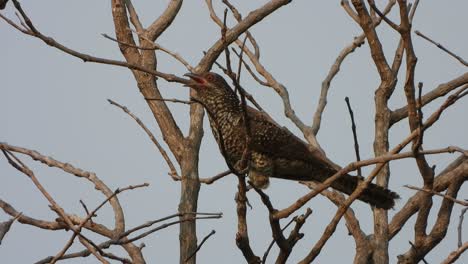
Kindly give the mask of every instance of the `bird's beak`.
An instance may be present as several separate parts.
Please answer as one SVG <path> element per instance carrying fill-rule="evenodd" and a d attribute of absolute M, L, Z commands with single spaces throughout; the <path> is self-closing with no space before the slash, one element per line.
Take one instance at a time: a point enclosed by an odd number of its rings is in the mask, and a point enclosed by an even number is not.
<path fill-rule="evenodd" d="M 187 73 L 183 75 L 186 76 L 190 78 L 190 80 L 188 84 L 184 85 L 195 89 L 205 84 L 206 82 L 204 79 L 204 78 L 197 74 L 191 73 Z"/>

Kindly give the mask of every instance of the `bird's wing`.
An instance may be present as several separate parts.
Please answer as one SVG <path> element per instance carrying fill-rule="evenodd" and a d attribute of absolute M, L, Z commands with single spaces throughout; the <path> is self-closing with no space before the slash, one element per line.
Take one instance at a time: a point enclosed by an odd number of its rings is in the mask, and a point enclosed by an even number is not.
<path fill-rule="evenodd" d="M 267 154 L 274 158 L 281 158 L 308 161 L 317 160 L 315 156 L 308 148 L 306 144 L 287 129 L 278 125 L 278 124 L 267 115 L 249 107 L 248 111 L 251 131 L 251 147 L 253 151 Z"/>

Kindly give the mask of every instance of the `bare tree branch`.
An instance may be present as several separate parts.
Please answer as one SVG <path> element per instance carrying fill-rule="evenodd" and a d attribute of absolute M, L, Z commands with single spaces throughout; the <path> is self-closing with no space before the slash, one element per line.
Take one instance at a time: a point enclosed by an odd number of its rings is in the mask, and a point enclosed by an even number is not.
<path fill-rule="evenodd" d="M 96 189 L 100 191 L 107 197 L 111 196 L 113 194 L 112 190 L 99 179 L 96 174 L 91 172 L 85 171 L 74 166 L 69 163 L 64 163 L 56 160 L 50 157 L 45 156 L 36 151 L 10 145 L 0 142 L 0 149 L 13 152 L 24 154 L 30 156 L 32 159 L 37 160 L 44 164 L 51 167 L 55 167 L 60 169 L 75 176 L 86 179 L 93 183 Z M 116 197 L 112 199 L 111 198 L 110 203 L 113 209 L 115 218 L 115 227 L 114 232 L 119 233 L 123 232 L 124 228 L 124 216 L 123 211 L 121 207 L 117 198 Z"/>
<path fill-rule="evenodd" d="M 468 207 L 465 207 L 465 208 L 461 210 L 459 218 L 459 223 L 457 228 L 458 236 L 458 247 L 461 247 L 462 245 L 462 229 L 463 225 L 464 215 L 468 209 Z"/>
<path fill-rule="evenodd" d="M 465 242 L 465 243 L 454 251 L 449 254 L 449 256 L 440 264 L 447 264 L 454 263 L 468 248 L 468 242 Z"/>
<path fill-rule="evenodd" d="M 183 0 L 171 0 L 168 5 L 166 9 L 148 28 L 146 33 L 149 38 L 153 41 L 157 39 L 171 24 L 179 12 L 180 9 L 182 5 Z"/>
<path fill-rule="evenodd" d="M 121 105 L 110 99 L 108 99 L 108 101 L 111 105 L 115 105 L 126 113 L 137 122 L 137 123 L 145 132 L 151 140 L 161 154 L 164 159 L 169 167 L 170 171 L 170 175 L 177 175 L 177 171 L 175 167 L 167 153 L 164 149 L 159 143 L 156 138 L 152 133 L 137 116 L 136 116 L 126 107 Z"/>
<path fill-rule="evenodd" d="M 17 1 L 15 0 L 14 3 L 18 3 L 17 5 L 15 4 L 20 12 L 29 27 L 30 28 L 21 30 L 17 24 L 15 27 L 16 28 L 24 33 L 29 35 L 40 39 L 48 45 L 52 47 L 56 48 L 70 55 L 81 59 L 85 62 L 92 62 L 102 64 L 106 64 L 123 67 L 148 73 L 162 78 L 167 81 L 172 82 L 187 83 L 187 80 L 176 76 L 172 74 L 163 73 L 134 64 L 110 59 L 106 59 L 97 57 L 76 51 L 65 46 L 48 36 L 44 35 L 34 26 L 29 18 L 23 10 Z M 4 16 L 0 14 L 1 18 L 8 22 Z M 133 43 L 129 43 L 129 45 L 137 46 Z"/>
<path fill-rule="evenodd" d="M 145 184 L 135 185 L 136 186 L 131 185 L 127 187 L 120 189 L 121 188 L 116 189 L 112 195 L 108 197 L 98 206 L 92 211 L 88 213 L 86 217 L 76 228 L 79 232 L 81 229 L 95 214 L 95 213 L 114 197 L 118 195 L 120 193 L 128 190 L 132 190 L 137 188 L 150 186 L 149 185 L 148 183 L 143 183 Z M 51 260 L 51 264 L 55 263 L 58 260 L 62 257 L 71 246 L 73 242 L 77 235 L 77 233 L 74 233 L 61 251 Z"/>
<path fill-rule="evenodd" d="M 433 44 L 440 49 L 444 51 L 456 59 L 461 63 L 466 66 L 468 66 L 468 62 L 466 61 L 462 58 L 449 50 L 442 45 L 440 43 L 436 42 L 427 36 L 420 32 L 421 31 L 416 30 L 415 33 L 417 35 L 428 41 Z"/>
<path fill-rule="evenodd" d="M 468 72 L 458 77 L 447 82 L 439 85 L 434 89 L 421 97 L 422 105 L 417 107 L 425 106 L 434 100 L 441 97 L 458 88 L 464 85 L 468 84 Z M 407 117 L 408 115 L 408 108 L 409 107 L 405 106 L 395 110 L 391 112 L 391 124 L 394 124 Z"/>
<path fill-rule="evenodd" d="M 58 205 L 58 204 L 46 190 L 38 180 L 32 170 L 30 169 L 23 163 L 12 153 L 3 149 L 1 149 L 10 164 L 16 169 L 24 174 L 29 177 L 34 184 L 37 188 L 43 195 L 48 201 L 51 205 L 54 212 L 55 212 L 64 220 L 68 227 L 70 229 L 80 238 L 80 242 L 89 250 L 95 255 L 97 259 L 104 263 L 108 263 L 104 260 L 103 260 L 99 253 L 94 251 L 96 246 L 77 229 L 76 229 L 71 220 L 70 220 L 62 207 Z"/>
<path fill-rule="evenodd" d="M 10 229 L 13 223 L 20 217 L 21 217 L 22 213 L 19 213 L 18 215 L 13 218 L 12 218 L 9 220 L 4 222 L 0 222 L 0 246 L 1 244 L 3 239 Z"/>
<path fill-rule="evenodd" d="M 210 237 L 216 233 L 215 229 L 214 231 L 213 229 L 208 235 L 203 238 L 201 242 L 197 248 L 185 261 L 187 261 L 197 253 L 201 248 L 206 241 Z"/>
<path fill-rule="evenodd" d="M 468 206 L 468 202 L 463 201 L 455 199 L 453 197 L 446 195 L 440 193 L 435 191 L 426 189 L 420 188 L 410 185 L 404 185 L 404 187 L 411 189 L 425 192 L 431 194 L 439 196 L 450 200 L 463 206 Z"/>

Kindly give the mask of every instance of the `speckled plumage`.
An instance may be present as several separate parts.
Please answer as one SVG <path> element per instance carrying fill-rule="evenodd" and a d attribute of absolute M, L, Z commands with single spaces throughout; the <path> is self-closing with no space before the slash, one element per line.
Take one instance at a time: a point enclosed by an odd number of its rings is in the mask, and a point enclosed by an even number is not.
<path fill-rule="evenodd" d="M 247 106 L 247 112 L 251 133 L 251 157 L 249 163 L 249 178 L 256 187 L 264 188 L 268 186 L 270 177 L 294 180 L 315 181 L 322 182 L 341 169 L 318 151 L 311 151 L 304 142 L 294 135 L 287 129 L 280 126 L 264 114 Z M 208 72 L 200 75 L 192 74 L 186 74 L 193 80 L 189 86 L 197 91 L 197 99 L 207 110 L 212 130 L 221 151 L 229 163 L 234 166 L 240 161 L 246 146 L 247 132 L 242 107 L 240 101 L 232 89 L 220 75 Z M 393 207 L 397 194 L 372 183 L 362 194 L 359 199 L 377 207 L 388 209 Z M 344 175 L 332 184 L 332 187 L 349 195 L 356 188 L 359 178 L 348 175 Z"/>

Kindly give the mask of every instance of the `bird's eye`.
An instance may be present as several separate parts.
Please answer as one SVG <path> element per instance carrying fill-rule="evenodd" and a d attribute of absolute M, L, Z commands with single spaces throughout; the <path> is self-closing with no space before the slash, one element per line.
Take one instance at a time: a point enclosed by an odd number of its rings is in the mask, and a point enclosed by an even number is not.
<path fill-rule="evenodd" d="M 211 82 L 212 81 L 214 80 L 214 76 L 210 74 L 209 73 L 206 77 L 206 80 Z"/>

